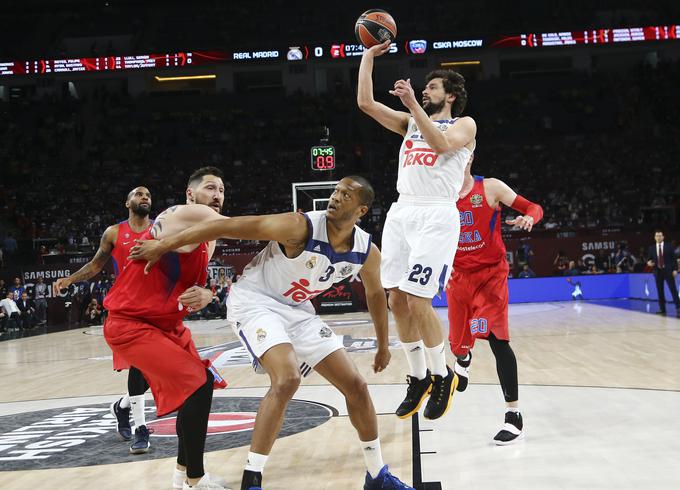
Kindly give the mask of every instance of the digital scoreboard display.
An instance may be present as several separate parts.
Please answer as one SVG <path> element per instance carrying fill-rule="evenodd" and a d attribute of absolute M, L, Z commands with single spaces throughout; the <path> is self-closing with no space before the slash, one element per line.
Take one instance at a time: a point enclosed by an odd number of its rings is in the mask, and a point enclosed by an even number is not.
<path fill-rule="evenodd" d="M 363 54 L 364 46 L 353 43 L 334 42 L 326 45 L 303 45 L 271 47 L 263 50 L 217 51 L 194 51 L 126 56 L 93 57 L 89 58 L 46 59 L 0 62 L 0 76 L 45 75 L 67 73 L 169 68 L 181 69 L 193 66 L 235 63 L 286 61 L 293 63 L 302 63 L 306 61 L 355 60 Z M 419 56 L 427 53 L 486 48 L 518 48 L 525 49 L 581 45 L 612 45 L 631 42 L 653 42 L 680 39 L 680 25 L 656 26 L 571 31 L 523 33 L 509 36 L 497 36 L 462 39 L 407 39 L 399 43 L 392 43 L 387 55 L 398 55 Z"/>
<path fill-rule="evenodd" d="M 310 151 L 311 161 L 311 169 L 317 171 L 325 171 L 334 170 L 336 163 L 335 159 L 336 155 L 334 146 L 323 145 L 321 146 L 313 146 Z"/>

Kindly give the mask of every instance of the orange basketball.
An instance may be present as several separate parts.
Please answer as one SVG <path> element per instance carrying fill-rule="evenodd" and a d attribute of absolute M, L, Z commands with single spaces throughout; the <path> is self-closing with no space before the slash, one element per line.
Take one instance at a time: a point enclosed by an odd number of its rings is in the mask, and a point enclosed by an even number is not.
<path fill-rule="evenodd" d="M 396 38 L 397 32 L 396 24 L 392 16 L 386 11 L 379 9 L 372 9 L 363 13 L 358 19 L 355 25 L 355 34 L 357 39 L 364 47 L 369 48 L 388 40 L 392 41 Z"/>

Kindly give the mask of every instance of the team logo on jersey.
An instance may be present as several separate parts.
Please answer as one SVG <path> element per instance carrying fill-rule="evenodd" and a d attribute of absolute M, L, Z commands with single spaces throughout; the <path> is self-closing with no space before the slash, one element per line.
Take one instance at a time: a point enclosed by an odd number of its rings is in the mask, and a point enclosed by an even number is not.
<path fill-rule="evenodd" d="M 440 130 L 444 132 L 445 131 L 447 130 L 449 126 L 446 124 L 440 124 L 439 127 Z"/>
<path fill-rule="evenodd" d="M 267 333 L 264 329 L 260 328 L 259 327 L 256 331 L 257 339 L 258 342 L 262 342 L 266 339 L 267 335 Z"/>
<path fill-rule="evenodd" d="M 126 239 L 130 237 L 129 233 L 125 233 L 124 237 L 126 238 Z"/>
<path fill-rule="evenodd" d="M 351 265 L 345 265 L 347 266 L 343 266 L 340 270 L 340 275 L 344 277 L 349 275 L 352 273 L 353 269 Z"/>
<path fill-rule="evenodd" d="M 317 258 L 316 256 L 312 256 L 305 264 L 308 269 L 312 269 L 316 266 Z"/>
<path fill-rule="evenodd" d="M 470 201 L 472 205 L 473 208 L 481 207 L 483 202 L 483 196 L 480 194 L 475 194 L 470 197 Z"/>
<path fill-rule="evenodd" d="M 322 338 L 330 338 L 333 334 L 332 330 L 327 326 L 325 325 L 320 329 L 319 334 Z"/>

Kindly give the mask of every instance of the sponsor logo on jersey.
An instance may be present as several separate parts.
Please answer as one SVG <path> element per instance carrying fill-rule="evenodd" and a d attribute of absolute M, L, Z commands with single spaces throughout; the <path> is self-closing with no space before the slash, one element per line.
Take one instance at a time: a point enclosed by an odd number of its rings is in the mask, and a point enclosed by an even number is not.
<path fill-rule="evenodd" d="M 316 256 L 312 256 L 305 264 L 308 269 L 313 269 L 315 266 L 317 261 L 317 257 Z"/>
<path fill-rule="evenodd" d="M 344 265 L 340 270 L 340 275 L 344 277 L 349 275 L 352 273 L 353 269 L 351 265 Z"/>
<path fill-rule="evenodd" d="M 473 208 L 477 208 L 482 206 L 483 200 L 483 196 L 480 194 L 474 194 L 470 197 L 470 201 L 471 203 Z"/>
<path fill-rule="evenodd" d="M 329 326 L 323 325 L 319 331 L 319 333 L 320 337 L 325 338 L 330 338 L 333 334 L 332 330 L 328 327 Z"/>
<path fill-rule="evenodd" d="M 290 283 L 292 287 L 287 291 L 283 293 L 283 297 L 290 297 L 294 302 L 299 303 L 306 301 L 315 297 L 327 289 L 315 290 L 311 290 L 307 288 L 311 285 L 309 281 L 305 279 L 300 279 L 299 282 L 294 281 Z"/>
<path fill-rule="evenodd" d="M 436 163 L 438 159 L 438 155 L 431 148 L 414 148 L 404 151 L 405 156 L 403 166 L 403 167 L 412 166 L 420 166 L 433 167 Z"/>
<path fill-rule="evenodd" d="M 336 299 L 348 301 L 351 300 L 351 291 L 346 289 L 345 284 L 341 284 L 336 286 L 333 286 L 322 294 L 320 298 L 329 299 Z"/>

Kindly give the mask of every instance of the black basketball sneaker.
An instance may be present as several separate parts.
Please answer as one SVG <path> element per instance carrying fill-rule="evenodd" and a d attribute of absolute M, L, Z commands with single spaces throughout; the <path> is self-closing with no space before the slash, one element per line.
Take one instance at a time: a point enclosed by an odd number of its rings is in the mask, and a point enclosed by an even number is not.
<path fill-rule="evenodd" d="M 510 445 L 524 438 L 523 423 L 521 413 L 509 410 L 505 414 L 505 421 L 504 425 L 496 435 L 493 440 L 496 445 Z"/>
<path fill-rule="evenodd" d="M 421 380 L 413 376 L 407 375 L 407 380 L 408 386 L 406 396 L 395 412 L 398 417 L 402 419 L 405 419 L 410 417 L 419 410 L 423 402 L 430 392 L 432 384 L 432 379 L 430 371 L 427 369 L 425 378 Z"/>
<path fill-rule="evenodd" d="M 429 400 L 424 411 L 424 417 L 431 420 L 440 418 L 448 411 L 452 403 L 452 396 L 457 387 L 459 378 L 448 365 L 447 368 L 448 373 L 446 376 L 436 375 L 432 375 L 432 387 Z"/>
<path fill-rule="evenodd" d="M 469 352 L 468 355 L 469 356 L 467 360 L 456 359 L 456 362 L 454 366 L 454 373 L 458 376 L 459 380 L 456 391 L 460 392 L 464 392 L 468 386 L 469 376 L 469 370 L 471 362 L 472 356 L 472 352 Z"/>

